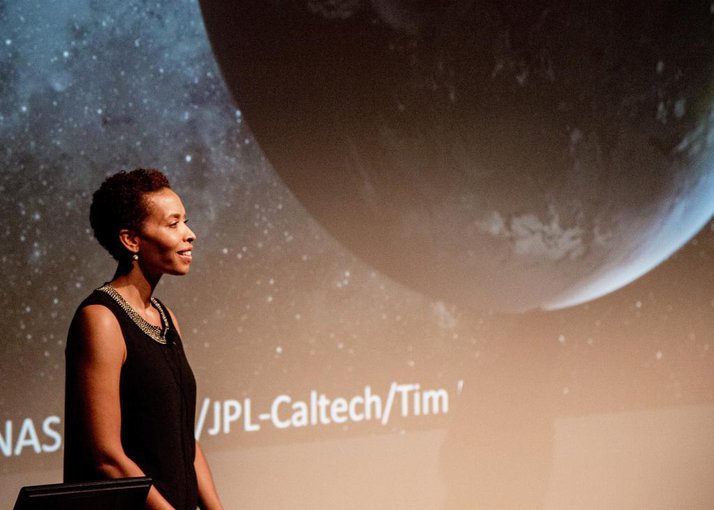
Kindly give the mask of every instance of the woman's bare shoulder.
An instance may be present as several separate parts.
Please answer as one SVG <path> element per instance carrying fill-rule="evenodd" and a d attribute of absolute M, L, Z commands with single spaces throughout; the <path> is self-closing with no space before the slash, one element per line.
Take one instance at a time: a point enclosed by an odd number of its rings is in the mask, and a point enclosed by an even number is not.
<path fill-rule="evenodd" d="M 104 305 L 98 304 L 90 304 L 80 308 L 77 312 L 75 319 L 76 324 L 84 330 L 103 332 L 121 331 L 118 320 L 112 311 Z"/>
<path fill-rule="evenodd" d="M 121 354 L 123 359 L 126 348 L 121 328 L 117 319 L 113 312 L 105 306 L 98 304 L 89 304 L 79 309 L 75 316 L 72 327 L 75 346 L 81 350 L 91 352 L 103 352 L 109 355 Z"/>

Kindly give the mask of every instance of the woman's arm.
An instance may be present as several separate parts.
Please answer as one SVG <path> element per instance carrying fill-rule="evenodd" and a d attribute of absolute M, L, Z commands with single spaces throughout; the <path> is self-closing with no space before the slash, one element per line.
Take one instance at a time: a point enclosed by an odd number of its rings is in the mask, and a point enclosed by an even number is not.
<path fill-rule="evenodd" d="M 217 493 L 211 472 L 206 458 L 202 451 L 199 442 L 196 440 L 195 450 L 194 467 L 196 474 L 198 485 L 199 507 L 203 510 L 222 510 L 223 508 Z M 167 308 L 177 332 L 181 335 L 181 331 L 176 318 L 172 311 Z"/>
<path fill-rule="evenodd" d="M 112 312 L 101 305 L 90 305 L 79 311 L 77 327 L 80 340 L 72 351 L 68 352 L 67 367 L 72 374 L 71 381 L 67 389 L 77 401 L 81 410 L 80 422 L 86 435 L 86 447 L 98 471 L 108 478 L 117 478 L 137 476 L 145 476 L 140 467 L 125 454 L 121 442 L 120 377 L 121 369 L 126 357 L 126 348 L 120 326 Z M 168 510 L 173 508 L 153 486 L 146 501 L 146 508 L 153 510 Z"/>
<path fill-rule="evenodd" d="M 194 465 L 198 482 L 199 506 L 202 510 L 222 510 L 223 508 L 218 496 L 212 476 L 206 459 L 197 440 L 196 442 L 196 452 Z"/>

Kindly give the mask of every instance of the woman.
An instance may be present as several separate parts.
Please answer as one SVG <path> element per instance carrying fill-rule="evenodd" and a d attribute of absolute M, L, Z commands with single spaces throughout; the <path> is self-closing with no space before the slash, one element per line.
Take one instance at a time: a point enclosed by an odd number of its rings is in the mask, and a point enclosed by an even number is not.
<path fill-rule="evenodd" d="M 66 482 L 149 475 L 155 481 L 146 501 L 146 508 L 192 510 L 197 506 L 209 510 L 222 509 L 205 457 L 193 435 L 196 393 L 195 381 L 183 351 L 179 328 L 173 313 L 152 295 L 163 274 L 182 275 L 188 273 L 195 235 L 188 226 L 183 204 L 163 174 L 157 170 L 138 169 L 130 172 L 121 172 L 106 179 L 94 195 L 90 210 L 90 222 L 96 238 L 119 263 L 114 278 L 91 294 L 79 307 L 70 326 L 66 352 L 65 448 L 64 473 Z"/>

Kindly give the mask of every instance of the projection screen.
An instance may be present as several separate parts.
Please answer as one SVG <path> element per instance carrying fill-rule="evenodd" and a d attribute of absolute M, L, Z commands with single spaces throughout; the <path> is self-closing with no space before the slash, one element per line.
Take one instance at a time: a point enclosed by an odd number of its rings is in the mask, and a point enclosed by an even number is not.
<path fill-rule="evenodd" d="M 114 263 L 93 238 L 87 215 L 92 193 L 107 175 L 140 166 L 163 169 L 184 201 L 196 238 L 191 274 L 163 279 L 156 293 L 177 315 L 198 387 L 196 435 L 206 453 L 226 509 L 711 509 L 714 505 L 714 196 L 714 21 L 710 2 L 600 2 L 570 7 L 559 2 L 414 2 L 393 0 L 200 2 L 124 0 L 7 1 L 0 4 L 0 174 L 2 309 L 0 316 L 0 507 L 11 507 L 21 486 L 62 481 L 64 355 L 67 327 L 79 302 L 113 275 Z"/>

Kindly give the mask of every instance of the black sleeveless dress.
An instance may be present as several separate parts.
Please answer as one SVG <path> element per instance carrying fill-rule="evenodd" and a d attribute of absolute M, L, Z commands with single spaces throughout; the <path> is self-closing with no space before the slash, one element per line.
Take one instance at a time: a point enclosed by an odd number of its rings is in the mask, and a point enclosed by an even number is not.
<path fill-rule="evenodd" d="M 124 451 L 152 479 L 159 492 L 178 510 L 195 510 L 197 506 L 197 482 L 194 468 L 195 448 L 194 428 L 196 393 L 195 379 L 186 359 L 181 341 L 167 310 L 156 300 L 154 304 L 165 318 L 166 345 L 152 339 L 112 296 L 100 290 L 96 290 L 81 303 L 78 310 L 88 305 L 99 304 L 112 311 L 120 324 L 126 345 L 127 355 L 120 376 L 121 438 Z M 66 351 L 65 443 L 64 460 L 64 482 L 90 481 L 104 478 L 93 465 L 87 454 L 86 433 L 83 429 L 75 365 L 77 353 L 82 349 L 82 338 L 77 332 L 76 313 L 69 330 Z"/>

